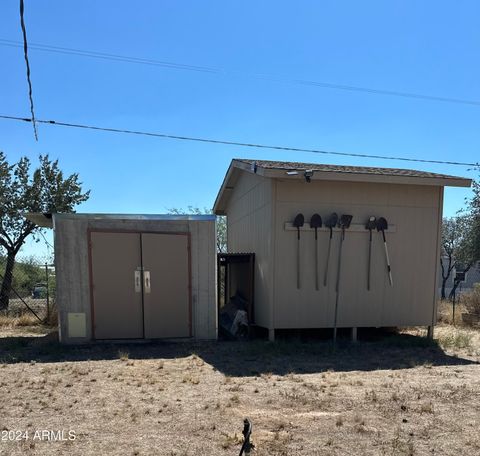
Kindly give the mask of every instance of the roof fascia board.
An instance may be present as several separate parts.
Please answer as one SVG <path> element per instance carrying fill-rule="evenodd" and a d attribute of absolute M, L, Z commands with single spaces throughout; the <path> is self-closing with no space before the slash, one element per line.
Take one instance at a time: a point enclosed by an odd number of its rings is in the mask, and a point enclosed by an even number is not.
<path fill-rule="evenodd" d="M 226 173 L 221 186 L 214 203 L 213 210 L 214 214 L 219 215 L 226 215 L 225 211 L 226 205 L 230 196 L 234 182 L 236 181 L 235 174 L 239 173 L 236 169 L 241 167 L 237 165 L 240 163 L 234 160 L 233 159 Z"/>
<path fill-rule="evenodd" d="M 472 180 L 461 178 L 457 179 L 453 178 L 422 177 L 408 176 L 384 175 L 364 173 L 346 173 L 319 171 L 315 170 L 311 179 L 312 181 L 317 180 L 346 181 L 354 182 L 381 183 L 399 184 L 420 185 L 442 186 L 465 187 L 470 187 Z M 269 169 L 265 169 L 263 175 L 266 177 L 285 180 L 295 180 L 304 179 L 303 172 L 299 171 L 299 175 L 289 176 L 285 173 L 289 170 Z"/>

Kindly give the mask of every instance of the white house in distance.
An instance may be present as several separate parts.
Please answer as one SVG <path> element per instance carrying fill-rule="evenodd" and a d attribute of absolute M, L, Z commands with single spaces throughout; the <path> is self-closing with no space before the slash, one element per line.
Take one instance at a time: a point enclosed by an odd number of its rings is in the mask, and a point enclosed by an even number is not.
<path fill-rule="evenodd" d="M 227 215 L 228 252 L 255 252 L 255 299 L 253 319 L 257 325 L 268 329 L 271 341 L 275 336 L 275 330 L 311 328 L 352 328 L 375 327 L 427 326 L 431 335 L 436 319 L 437 283 L 440 251 L 443 193 L 444 186 L 469 187 L 472 180 L 460 177 L 405 169 L 342 166 L 240 159 L 233 159 L 217 196 L 214 208 L 215 215 Z M 342 232 L 337 226 L 333 231 L 326 286 L 323 281 L 326 267 L 330 230 L 325 227 L 325 220 L 333 213 L 352 215 L 351 225 L 345 231 L 341 255 L 340 281 L 337 292 L 338 267 Z M 375 230 L 372 234 L 370 273 L 370 290 L 367 289 L 369 232 L 364 226 L 371 216 L 386 218 L 389 228 L 385 231 L 391 267 L 392 285 L 389 279 L 382 233 Z M 308 225 L 313 214 L 320 214 L 324 226 L 318 230 L 318 256 L 316 260 L 315 230 Z M 305 223 L 298 231 L 292 223 L 299 212 L 304 215 Z M 296 284 L 298 267 L 300 271 L 300 284 Z M 320 277 L 317 291 L 316 274 Z"/>

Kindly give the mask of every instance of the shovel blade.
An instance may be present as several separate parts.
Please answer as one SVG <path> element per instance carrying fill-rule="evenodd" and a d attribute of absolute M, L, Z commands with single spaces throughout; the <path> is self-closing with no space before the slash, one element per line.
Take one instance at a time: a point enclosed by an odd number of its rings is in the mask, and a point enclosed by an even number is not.
<path fill-rule="evenodd" d="M 387 220 L 383 217 L 380 217 L 377 221 L 377 226 L 376 224 L 377 231 L 383 231 L 388 230 L 388 224 Z"/>
<path fill-rule="evenodd" d="M 295 220 L 294 218 L 293 226 L 297 228 L 303 227 L 304 223 L 304 215 L 301 213 L 300 213 L 296 215 Z"/>
<path fill-rule="evenodd" d="M 350 225 L 353 217 L 352 215 L 344 214 L 340 217 L 340 220 L 338 224 L 338 225 L 340 228 L 345 229 L 349 228 Z"/>
<path fill-rule="evenodd" d="M 322 219 L 320 215 L 316 213 L 317 214 L 312 215 L 311 219 L 310 220 L 310 226 L 312 229 L 321 228 L 322 226 Z"/>
<path fill-rule="evenodd" d="M 337 213 L 334 212 L 329 216 L 325 222 L 325 226 L 329 228 L 333 228 L 337 225 L 338 217 Z"/>

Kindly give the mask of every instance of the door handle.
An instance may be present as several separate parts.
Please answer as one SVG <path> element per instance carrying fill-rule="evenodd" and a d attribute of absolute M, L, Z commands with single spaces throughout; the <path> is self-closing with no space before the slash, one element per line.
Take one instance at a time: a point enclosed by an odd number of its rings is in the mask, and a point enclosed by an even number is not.
<path fill-rule="evenodd" d="M 136 270 L 135 269 L 134 274 L 135 292 L 138 293 L 142 292 L 141 291 L 141 271 Z"/>
<path fill-rule="evenodd" d="M 151 291 L 151 286 L 150 271 L 144 271 L 144 293 L 150 293 Z"/>

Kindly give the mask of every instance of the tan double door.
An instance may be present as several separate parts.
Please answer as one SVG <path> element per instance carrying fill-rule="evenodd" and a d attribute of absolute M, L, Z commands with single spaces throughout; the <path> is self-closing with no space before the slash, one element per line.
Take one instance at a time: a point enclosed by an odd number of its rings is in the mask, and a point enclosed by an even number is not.
<path fill-rule="evenodd" d="M 94 338 L 99 339 L 118 339 L 187 337 L 191 335 L 190 311 L 188 238 L 187 234 L 130 233 L 90 232 L 92 304 L 94 331 Z"/>

